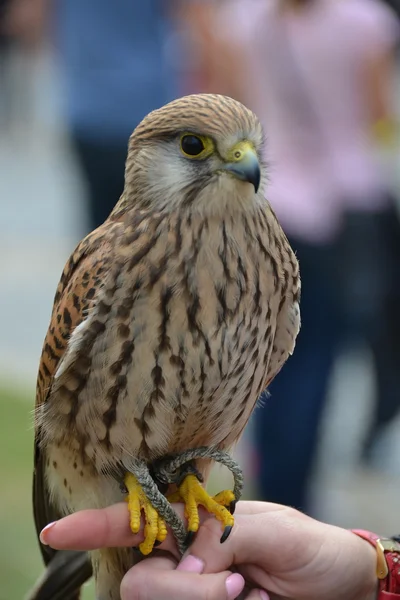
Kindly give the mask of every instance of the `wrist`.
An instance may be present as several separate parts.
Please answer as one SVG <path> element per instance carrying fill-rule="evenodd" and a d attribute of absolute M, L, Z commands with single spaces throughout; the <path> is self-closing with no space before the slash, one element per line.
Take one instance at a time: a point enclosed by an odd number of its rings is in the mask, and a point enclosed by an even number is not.
<path fill-rule="evenodd" d="M 378 582 L 376 571 L 377 562 L 375 549 L 369 543 L 355 535 L 350 531 L 332 526 L 325 526 L 330 529 L 325 531 L 325 537 L 328 541 L 324 544 L 326 555 L 324 562 L 332 564 L 329 571 L 325 573 L 323 597 L 320 589 L 314 597 L 318 599 L 322 597 L 327 600 L 377 600 Z"/>

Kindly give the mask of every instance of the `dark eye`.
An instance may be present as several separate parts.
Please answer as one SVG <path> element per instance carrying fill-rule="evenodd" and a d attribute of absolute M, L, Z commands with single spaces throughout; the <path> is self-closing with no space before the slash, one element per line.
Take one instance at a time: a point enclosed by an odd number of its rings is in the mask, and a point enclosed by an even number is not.
<path fill-rule="evenodd" d="M 190 156 L 196 156 L 200 154 L 204 150 L 204 146 L 203 142 L 199 137 L 192 135 L 184 135 L 181 140 L 181 145 L 182 151 L 186 154 Z"/>

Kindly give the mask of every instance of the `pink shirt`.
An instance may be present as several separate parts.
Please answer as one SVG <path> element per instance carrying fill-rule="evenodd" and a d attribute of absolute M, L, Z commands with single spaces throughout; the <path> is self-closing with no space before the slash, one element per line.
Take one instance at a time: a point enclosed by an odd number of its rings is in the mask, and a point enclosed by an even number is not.
<path fill-rule="evenodd" d="M 377 0 L 316 0 L 300 10 L 282 13 L 276 9 L 280 0 L 230 0 L 221 11 L 221 18 L 216 25 L 220 35 L 224 33 L 241 45 L 247 64 L 245 86 L 249 96 L 244 100 L 258 115 L 266 128 L 266 158 L 269 170 L 270 183 L 267 194 L 288 233 L 316 243 L 329 240 L 337 231 L 344 206 L 372 210 L 381 204 L 386 177 L 371 141 L 370 120 L 363 90 L 363 73 L 368 59 L 392 47 L 398 38 L 398 23 L 392 11 Z"/>

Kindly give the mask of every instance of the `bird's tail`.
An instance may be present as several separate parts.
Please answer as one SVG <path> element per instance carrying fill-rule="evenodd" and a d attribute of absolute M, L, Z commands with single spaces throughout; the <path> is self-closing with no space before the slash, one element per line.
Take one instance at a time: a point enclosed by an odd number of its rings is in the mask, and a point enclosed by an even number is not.
<path fill-rule="evenodd" d="M 26 600 L 79 600 L 81 587 L 92 575 L 92 566 L 88 555 L 84 552 L 62 550 L 57 552 L 49 563 L 44 573 L 36 584 L 34 588 L 28 595 Z"/>

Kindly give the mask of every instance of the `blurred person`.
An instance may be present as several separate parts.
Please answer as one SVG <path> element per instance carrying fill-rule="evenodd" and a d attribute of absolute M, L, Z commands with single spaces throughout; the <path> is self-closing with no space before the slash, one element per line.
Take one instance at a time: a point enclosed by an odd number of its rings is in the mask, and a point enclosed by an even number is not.
<path fill-rule="evenodd" d="M 21 3 L 30 2 L 30 14 L 20 20 L 24 25 L 32 22 L 34 31 L 38 25 L 37 15 L 46 13 L 46 22 L 50 23 L 63 85 L 63 108 L 72 143 L 87 185 L 89 229 L 94 229 L 105 221 L 123 190 L 125 161 L 128 139 L 134 128 L 148 112 L 163 105 L 178 95 L 178 74 L 170 59 L 179 57 L 179 52 L 168 51 L 169 41 L 173 36 L 175 21 L 191 18 L 192 8 L 182 0 L 148 0 L 144 2 L 125 0 L 115 3 L 104 0 L 15 0 Z"/>
<path fill-rule="evenodd" d="M 114 3 L 104 0 L 60 0 L 54 3 L 56 44 L 64 85 L 66 118 L 75 150 L 87 184 L 88 192 L 89 225 L 92 230 L 104 222 L 123 190 L 125 161 L 129 136 L 136 126 L 147 113 L 171 100 L 176 94 L 176 83 L 165 53 L 165 48 L 168 35 L 168 8 L 172 8 L 172 3 L 161 0 L 147 0 L 143 2 L 124 0 Z"/>
<path fill-rule="evenodd" d="M 399 405 L 399 322 L 398 311 L 389 311 L 399 300 L 393 285 L 399 278 L 398 224 L 386 173 L 377 155 L 378 139 L 386 141 L 390 137 L 393 118 L 390 96 L 394 75 L 394 49 L 399 38 L 398 23 L 389 8 L 375 0 L 249 0 L 245 3 L 236 0 L 219 6 L 208 2 L 209 22 L 202 47 L 205 91 L 220 92 L 241 100 L 259 115 L 266 131 L 266 156 L 270 171 L 270 183 L 267 194 L 299 258 L 302 280 L 302 326 L 293 356 L 270 388 L 272 397 L 254 419 L 260 462 L 259 484 L 262 498 L 309 510 L 308 485 L 317 443 L 318 429 L 334 361 L 344 334 L 352 340 L 362 338 L 368 342 L 373 352 L 377 369 L 378 399 L 372 431 L 393 417 Z"/>

